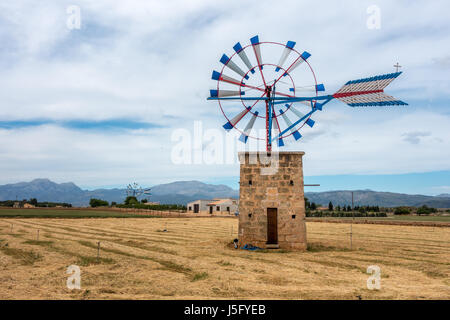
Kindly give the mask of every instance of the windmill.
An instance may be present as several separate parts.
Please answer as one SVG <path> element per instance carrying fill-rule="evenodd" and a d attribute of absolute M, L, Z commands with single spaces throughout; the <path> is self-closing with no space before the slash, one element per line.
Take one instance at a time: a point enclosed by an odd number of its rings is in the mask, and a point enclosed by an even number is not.
<path fill-rule="evenodd" d="M 220 71 L 213 71 L 212 79 L 216 81 L 216 87 L 210 91 L 210 96 L 207 100 L 216 100 L 227 121 L 223 126 L 225 130 L 229 131 L 234 128 L 241 133 L 239 140 L 246 144 L 249 137 L 259 140 L 265 140 L 267 153 L 271 151 L 273 142 L 280 146 L 284 146 L 284 140 L 291 136 L 296 141 L 302 137 L 300 130 L 304 131 L 308 127 L 313 127 L 315 122 L 312 118 L 315 112 L 322 111 L 325 105 L 335 98 L 351 107 L 396 106 L 406 106 L 406 103 L 384 93 L 384 89 L 403 72 L 397 72 L 349 81 L 336 92 L 330 95 L 324 94 L 325 86 L 317 81 L 316 76 L 308 60 L 312 55 L 306 51 L 300 52 L 295 49 L 296 42 L 289 41 L 285 44 L 274 42 L 259 42 L 259 36 L 250 39 L 250 44 L 243 46 L 238 42 L 233 48 L 235 52 L 230 56 L 223 54 L 220 60 L 223 66 Z M 265 136 L 261 137 L 254 134 L 259 129 L 265 129 Z"/>
<path fill-rule="evenodd" d="M 126 194 L 127 197 L 130 196 L 136 197 L 136 199 L 141 196 L 144 195 L 145 198 L 150 197 L 151 193 L 150 192 L 151 188 L 143 189 L 138 183 L 134 182 L 127 185 Z"/>

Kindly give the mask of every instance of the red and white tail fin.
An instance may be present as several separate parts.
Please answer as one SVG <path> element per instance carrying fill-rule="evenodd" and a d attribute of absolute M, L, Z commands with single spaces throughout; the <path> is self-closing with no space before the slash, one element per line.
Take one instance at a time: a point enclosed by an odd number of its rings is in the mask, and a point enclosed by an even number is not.
<path fill-rule="evenodd" d="M 388 86 L 393 80 L 399 76 L 402 72 L 398 72 L 396 73 L 386 74 L 362 79 L 349 81 L 333 95 L 333 97 L 347 104 L 352 107 L 367 106 L 383 106 L 404 105 L 408 105 L 408 104 L 384 93 L 384 88 Z"/>

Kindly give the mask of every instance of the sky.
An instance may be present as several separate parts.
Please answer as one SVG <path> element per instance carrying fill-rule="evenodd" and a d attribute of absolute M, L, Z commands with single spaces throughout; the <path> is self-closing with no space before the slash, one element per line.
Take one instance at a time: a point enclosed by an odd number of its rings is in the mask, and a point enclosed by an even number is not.
<path fill-rule="evenodd" d="M 258 35 L 261 41 L 296 42 L 296 48 L 312 53 L 309 61 L 320 83 L 324 83 L 328 94 L 332 94 L 349 80 L 394 72 L 394 63 L 401 63 L 403 74 L 386 89 L 387 93 L 407 102 L 408 107 L 370 108 L 353 108 L 334 100 L 314 116 L 315 126 L 304 131 L 301 141 L 287 141 L 286 151 L 305 151 L 304 166 L 305 183 L 320 183 L 321 187 L 311 188 L 305 191 L 363 189 L 433 195 L 450 192 L 450 26 L 448 1 L 262 1 L 227 1 L 226 5 L 211 1 L 111 1 L 20 0 L 0 2 L 0 184 L 48 178 L 56 182 L 73 182 L 85 189 L 123 187 L 134 180 L 143 186 L 193 179 L 238 188 L 239 170 L 236 153 L 239 148 L 225 149 L 223 157 L 236 161 L 179 163 L 174 158 L 174 150 L 181 145 L 194 147 L 196 134 L 205 135 L 204 144 L 198 148 L 205 150 L 228 138 L 237 139 L 233 133 L 226 135 L 221 127 L 225 121 L 217 102 L 205 100 L 215 85 L 210 73 L 221 68 L 219 60 L 223 53 L 231 56 L 235 42 L 249 45 L 251 37 Z M 176 139 L 183 132 L 185 140 Z"/>

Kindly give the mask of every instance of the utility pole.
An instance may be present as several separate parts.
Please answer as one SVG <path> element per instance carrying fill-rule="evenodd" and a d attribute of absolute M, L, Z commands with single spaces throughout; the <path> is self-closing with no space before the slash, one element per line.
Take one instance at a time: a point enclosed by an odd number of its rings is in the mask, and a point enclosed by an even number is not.
<path fill-rule="evenodd" d="M 350 250 L 352 250 L 352 227 L 354 220 L 354 193 L 353 191 L 351 192 L 352 196 L 352 218 L 350 228 Z"/>

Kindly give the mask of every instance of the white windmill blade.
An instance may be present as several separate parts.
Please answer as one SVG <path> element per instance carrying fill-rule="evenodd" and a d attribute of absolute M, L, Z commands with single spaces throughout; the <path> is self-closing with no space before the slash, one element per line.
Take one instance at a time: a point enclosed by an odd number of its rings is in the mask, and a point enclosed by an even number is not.
<path fill-rule="evenodd" d="M 245 109 L 242 111 L 234 117 L 224 125 L 223 126 L 224 129 L 228 131 L 232 129 L 249 111 L 248 109 Z"/>
<path fill-rule="evenodd" d="M 249 135 L 252 129 L 258 115 L 258 111 L 254 111 L 256 112 L 252 115 L 252 117 L 247 124 L 244 130 L 239 139 L 241 141 L 245 143 L 247 142 L 248 138 Z"/>
<path fill-rule="evenodd" d="M 305 51 L 297 58 L 297 59 L 288 69 L 284 75 L 285 76 L 289 73 L 291 72 L 301 64 L 308 59 L 311 55 L 311 54 Z"/>
<path fill-rule="evenodd" d="M 227 55 L 223 54 L 222 58 L 221 56 L 220 62 L 224 64 L 227 67 L 232 70 L 246 79 L 249 79 L 248 75 L 246 75 L 244 71 L 231 60 Z"/>
<path fill-rule="evenodd" d="M 316 84 L 318 85 L 302 86 L 297 86 L 293 88 L 289 88 L 290 91 L 293 92 L 312 92 L 321 91 L 319 92 L 325 91 L 325 88 L 323 84 Z"/>
<path fill-rule="evenodd" d="M 278 146 L 280 147 L 284 146 L 284 142 L 283 142 L 282 138 L 279 137 L 279 135 L 281 131 L 280 130 L 277 118 L 275 117 L 275 113 L 273 109 L 272 124 L 272 137 L 278 137 Z"/>
<path fill-rule="evenodd" d="M 304 117 L 305 115 L 297 109 L 296 108 L 294 105 L 291 105 L 289 109 L 292 112 L 300 119 Z M 308 119 L 306 122 L 307 125 L 311 127 L 313 127 L 315 123 L 315 121 L 309 118 Z M 286 105 L 287 107 L 290 105 Z"/>
<path fill-rule="evenodd" d="M 260 69 L 262 70 L 263 68 L 262 64 L 263 64 L 260 47 L 259 37 L 257 36 L 255 36 L 250 39 L 250 40 L 255 53 L 256 59 L 257 57 L 257 63 Z"/>
<path fill-rule="evenodd" d="M 291 133 L 292 133 L 295 140 L 299 140 L 302 136 L 295 128 L 296 127 L 292 127 L 292 123 L 283 111 L 280 108 L 280 113 L 284 120 L 288 128 L 289 126 Z"/>
<path fill-rule="evenodd" d="M 248 57 L 242 47 L 240 43 L 238 41 L 233 48 L 243 62 L 251 72 L 251 73 L 255 73 L 255 71 L 253 69 L 253 67 L 250 62 Z"/>
<path fill-rule="evenodd" d="M 229 97 L 234 96 L 245 95 L 245 93 L 244 91 L 234 90 L 217 90 L 213 89 L 215 90 L 210 90 L 210 96 L 213 97 Z"/>
<path fill-rule="evenodd" d="M 211 79 L 226 82 L 234 85 L 241 86 L 239 85 L 244 84 L 246 83 L 242 82 L 241 81 L 231 77 L 224 74 L 220 74 L 220 73 L 214 70 Z"/>
<path fill-rule="evenodd" d="M 292 51 L 296 43 L 297 42 L 289 41 L 288 41 L 279 60 L 279 61 L 275 70 L 277 73 L 283 66 L 283 65 Z"/>

